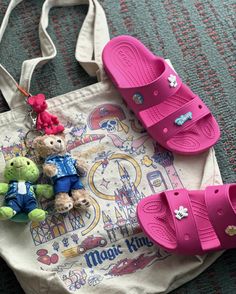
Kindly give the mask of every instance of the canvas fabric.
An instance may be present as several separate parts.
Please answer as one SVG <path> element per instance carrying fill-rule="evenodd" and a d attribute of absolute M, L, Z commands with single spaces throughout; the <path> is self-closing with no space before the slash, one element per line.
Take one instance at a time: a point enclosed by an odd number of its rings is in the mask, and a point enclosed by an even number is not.
<path fill-rule="evenodd" d="M 65 132 L 68 144 L 68 152 L 85 160 L 88 166 L 88 175 L 82 182 L 92 197 L 92 206 L 86 211 L 71 210 L 66 216 L 55 213 L 52 201 L 40 200 L 40 206 L 49 212 L 47 219 L 41 223 L 32 222 L 24 224 L 7 221 L 0 223 L 0 255 L 13 270 L 22 287 L 26 293 L 47 293 L 51 294 L 70 293 L 142 293 L 166 293 L 195 277 L 213 262 L 221 253 L 214 253 L 202 256 L 182 256 L 171 254 L 156 246 L 140 231 L 136 216 L 136 205 L 143 197 L 169 189 L 185 188 L 190 189 L 203 189 L 207 186 L 221 184 L 222 182 L 213 147 L 200 155 L 190 156 L 175 155 L 157 145 L 143 129 L 134 116 L 123 103 L 121 97 L 104 74 L 101 58 L 102 49 L 109 39 L 108 27 L 103 10 L 97 0 L 45 0 L 39 27 L 42 56 L 23 62 L 19 84 L 28 91 L 33 91 L 30 87 L 30 82 L 34 69 L 56 56 L 56 49 L 47 31 L 49 10 L 55 6 L 88 4 L 89 8 L 77 41 L 75 57 L 89 75 L 98 77 L 98 83 L 48 100 L 49 111 L 57 116 L 65 126 Z M 3 171 L 6 161 L 17 154 L 24 155 L 26 150 L 24 143 L 24 137 L 29 125 L 26 116 L 27 107 L 24 98 L 17 89 L 15 79 L 0 64 L 0 88 L 11 110 L 0 115 L 0 132 L 1 136 L 0 167 L 1 183 L 3 180 Z M 23 0 L 11 0 L 0 30 L 0 41 L 3 37 L 12 9 Z"/>

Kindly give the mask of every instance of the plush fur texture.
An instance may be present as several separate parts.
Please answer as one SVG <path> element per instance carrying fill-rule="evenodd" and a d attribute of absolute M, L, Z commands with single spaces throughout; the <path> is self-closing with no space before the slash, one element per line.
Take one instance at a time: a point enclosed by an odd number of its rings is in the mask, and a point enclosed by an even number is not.
<path fill-rule="evenodd" d="M 55 116 L 51 114 L 46 111 L 47 107 L 47 102 L 46 104 L 45 96 L 42 94 L 37 94 L 39 95 L 29 97 L 27 101 L 28 103 L 37 114 L 37 120 L 36 124 L 37 130 L 44 130 L 46 134 L 57 134 L 63 132 L 64 128 L 59 122 L 58 118 Z"/>
<path fill-rule="evenodd" d="M 51 156 L 63 156 L 67 154 L 66 149 L 66 145 L 65 136 L 62 134 L 58 135 L 48 135 L 40 136 L 34 139 L 33 143 L 33 147 L 36 152 L 41 158 L 45 159 Z M 57 212 L 62 213 L 66 212 L 73 208 L 73 207 L 77 209 L 82 208 L 86 208 L 90 206 L 91 200 L 89 194 L 86 190 L 82 189 L 73 189 L 67 193 L 63 192 L 55 195 L 55 208 Z M 54 164 L 44 163 L 43 166 L 43 173 L 50 178 L 52 178 L 57 175 L 58 171 L 56 166 Z M 83 161 L 79 159 L 76 159 L 75 167 L 77 171 L 78 175 L 86 174 L 86 167 Z"/>
<path fill-rule="evenodd" d="M 53 190 L 51 186 L 47 185 L 33 185 L 38 180 L 39 176 L 39 170 L 36 164 L 28 158 L 19 156 L 11 159 L 7 161 L 6 166 L 4 172 L 4 177 L 8 183 L 0 183 L 0 194 L 5 194 L 9 192 L 11 182 L 23 183 L 28 182 L 32 183 L 30 188 L 32 193 L 39 197 L 42 196 L 46 198 L 51 198 L 53 195 Z M 10 204 L 6 202 L 4 206 L 0 207 L 0 220 L 10 219 L 15 216 L 16 213 L 20 215 L 25 214 L 24 208 L 22 208 L 22 211 L 17 212 L 12 208 Z M 34 208 L 28 213 L 28 219 L 35 221 L 43 221 L 46 217 L 46 212 L 43 210 L 38 208 L 36 203 Z M 24 191 L 25 196 L 20 196 L 24 198 L 25 203 L 31 198 L 27 198 L 29 194 Z M 17 190 L 13 192 L 17 195 L 18 191 Z M 14 201 L 18 201 L 17 198 L 13 198 Z M 32 201 L 31 199 L 29 203 Z"/>

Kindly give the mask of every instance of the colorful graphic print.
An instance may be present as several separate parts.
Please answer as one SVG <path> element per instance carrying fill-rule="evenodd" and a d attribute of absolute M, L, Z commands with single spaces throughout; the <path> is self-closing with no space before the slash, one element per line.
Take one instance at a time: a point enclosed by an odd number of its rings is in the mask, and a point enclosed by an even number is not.
<path fill-rule="evenodd" d="M 118 135 L 113 134 L 109 134 L 111 135 L 107 135 L 112 139 L 113 144 L 117 147 L 122 151 L 126 152 L 130 154 L 137 154 L 137 155 L 146 153 L 145 152 L 145 149 L 144 144 L 144 142 L 151 138 L 147 135 L 143 135 L 143 136 L 136 139 L 133 138 L 133 136 L 131 136 L 125 139 L 121 139 Z"/>
<path fill-rule="evenodd" d="M 48 250 L 46 249 L 39 249 L 36 253 L 39 257 L 36 259 L 40 262 L 46 265 L 56 264 L 58 262 L 59 258 L 59 256 L 58 255 L 54 253 L 51 255 L 48 254 Z"/>
<path fill-rule="evenodd" d="M 166 183 L 162 174 L 159 170 L 154 170 L 156 171 L 150 172 L 146 175 L 149 185 L 151 189 L 154 194 L 165 190 L 167 189 L 167 187 Z"/>
<path fill-rule="evenodd" d="M 138 270 L 143 269 L 147 266 L 151 264 L 151 262 L 159 261 L 164 259 L 171 255 L 166 252 L 165 252 L 160 249 L 157 250 L 159 251 L 152 253 L 154 254 L 142 254 L 137 257 L 138 258 L 126 258 L 119 261 L 113 266 L 109 270 L 107 274 L 107 275 L 116 276 L 120 276 L 130 274 L 135 272 Z"/>
<path fill-rule="evenodd" d="M 154 154 L 151 158 L 155 161 L 154 162 L 159 164 L 164 168 L 169 179 L 172 185 L 173 190 L 174 189 L 178 189 L 183 188 L 182 182 L 181 181 L 175 168 L 173 164 L 174 158 L 173 154 L 169 151 L 165 149 L 157 144 L 155 144 L 154 147 Z"/>
<path fill-rule="evenodd" d="M 78 270 L 72 270 L 67 274 L 62 275 L 62 280 L 70 291 L 75 291 L 79 289 L 86 284 L 87 276 L 87 275 L 84 269 L 80 271 Z"/>
<path fill-rule="evenodd" d="M 96 200 L 92 199 L 92 208 L 84 213 L 74 209 L 64 215 L 60 214 L 54 212 L 53 207 L 53 201 L 41 201 L 41 207 L 49 212 L 47 217 L 45 221 L 39 223 L 37 222 L 32 222 L 30 228 L 33 240 L 36 246 L 48 242 L 66 234 L 74 231 L 79 230 L 81 235 L 86 235 L 96 227 L 99 221 L 100 217 L 100 208 Z M 65 240 L 64 245 L 65 247 Z"/>
<path fill-rule="evenodd" d="M 92 207 L 87 211 L 81 211 L 73 210 L 63 215 L 55 213 L 53 201 L 41 200 L 40 205 L 48 211 L 48 218 L 43 222 L 39 223 L 31 222 L 30 227 L 32 240 L 36 247 L 35 258 L 39 263 L 42 270 L 56 271 L 61 279 L 69 290 L 75 292 L 85 286 L 95 287 L 105 280 L 128 274 L 132 274 L 147 267 L 155 267 L 156 262 L 160 262 L 169 257 L 167 253 L 155 248 L 150 240 L 142 234 L 136 216 L 136 206 L 142 198 L 153 193 L 157 193 L 169 188 L 182 186 L 174 166 L 173 157 L 171 153 L 154 144 L 135 119 L 126 110 L 115 104 L 103 104 L 94 109 L 88 117 L 88 126 L 84 122 L 86 118 L 83 114 L 83 121 L 76 125 L 70 122 L 66 123 L 66 135 L 68 143 L 68 151 L 83 157 L 83 154 L 89 168 L 87 177 L 84 181 L 84 185 L 89 187 L 93 198 Z M 19 132 L 19 143 L 15 145 L 5 141 L 1 148 L 6 159 L 25 150 L 22 138 L 22 132 Z M 81 118 L 82 114 L 75 113 L 75 121 Z"/>
<path fill-rule="evenodd" d="M 129 129 L 128 125 L 123 122 L 126 118 L 125 114 L 121 107 L 119 105 L 111 104 L 103 104 L 93 110 L 93 111 L 89 116 L 88 121 L 88 125 L 90 129 L 94 130 L 103 129 L 101 130 L 106 130 L 108 132 L 115 132 L 115 131 L 128 133 Z"/>
<path fill-rule="evenodd" d="M 26 152 L 26 148 L 23 142 L 22 142 L 18 144 L 14 144 L 9 146 L 3 146 L 3 145 L 0 147 L 6 161 L 16 156 L 17 155 L 21 156 L 25 156 Z"/>
<path fill-rule="evenodd" d="M 83 242 L 79 245 L 66 250 L 62 251 L 62 255 L 63 253 L 64 257 L 69 258 L 77 256 L 83 254 L 87 251 L 98 247 L 103 247 L 107 245 L 107 241 L 104 237 L 98 236 L 96 236 L 96 237 L 92 235 L 85 238 Z"/>
<path fill-rule="evenodd" d="M 88 175 L 88 179 L 90 187 L 94 194 L 100 198 L 107 200 L 115 200 L 116 193 L 113 188 L 112 194 L 105 194 L 103 187 L 101 190 L 100 187 L 105 185 L 103 184 L 98 185 L 101 180 L 100 174 L 103 174 L 102 182 L 104 182 L 104 177 L 108 176 L 114 173 L 120 177 L 118 178 L 114 178 L 113 187 L 119 187 L 122 185 L 123 189 L 128 189 L 134 190 L 139 184 L 141 180 L 142 176 L 141 168 L 136 160 L 130 156 L 125 154 L 117 153 L 118 154 L 113 154 L 107 158 L 109 165 L 107 163 L 105 172 L 104 174 L 103 161 L 98 159 L 95 163 L 91 168 Z M 133 176 L 133 182 L 130 182 L 132 179 L 127 169 L 129 166 L 130 172 Z M 123 166 L 122 161 L 124 164 Z"/>

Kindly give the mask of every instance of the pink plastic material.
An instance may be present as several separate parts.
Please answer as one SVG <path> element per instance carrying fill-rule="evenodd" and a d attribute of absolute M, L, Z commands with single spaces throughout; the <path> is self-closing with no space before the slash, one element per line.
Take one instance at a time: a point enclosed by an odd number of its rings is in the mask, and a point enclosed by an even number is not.
<path fill-rule="evenodd" d="M 36 129 L 40 131 L 44 131 L 46 135 L 47 134 L 56 134 L 60 133 L 64 131 L 64 126 L 60 124 L 59 120 L 58 120 L 57 116 L 53 115 L 46 111 L 47 107 L 48 107 L 46 102 L 45 95 L 43 94 L 38 94 L 34 96 L 30 96 L 27 101 L 27 103 L 31 106 L 37 117 L 36 122 Z"/>
<path fill-rule="evenodd" d="M 204 190 L 190 191 L 183 189 L 167 191 L 147 197 L 141 200 L 137 208 L 137 214 L 140 225 L 142 229 L 148 237 L 160 246 L 171 252 L 190 255 L 203 254 L 210 251 L 220 250 L 232 248 L 236 248 L 236 184 L 226 184 L 228 185 L 210 186 Z M 187 212 L 187 217 L 186 215 L 179 219 L 176 217 L 176 213 L 182 206 Z"/>
<path fill-rule="evenodd" d="M 160 144 L 167 149 L 182 154 L 197 154 L 206 150 L 217 142 L 220 136 L 220 131 L 217 122 L 201 99 L 195 94 L 183 83 L 178 75 L 163 58 L 156 56 L 151 52 L 139 41 L 133 37 L 124 35 L 112 39 L 105 47 L 103 53 L 103 61 L 106 72 L 123 97 L 128 106 L 135 114 L 152 137 Z M 192 118 L 187 120 L 181 125 L 176 124 L 175 120 L 190 112 L 192 113 Z"/>

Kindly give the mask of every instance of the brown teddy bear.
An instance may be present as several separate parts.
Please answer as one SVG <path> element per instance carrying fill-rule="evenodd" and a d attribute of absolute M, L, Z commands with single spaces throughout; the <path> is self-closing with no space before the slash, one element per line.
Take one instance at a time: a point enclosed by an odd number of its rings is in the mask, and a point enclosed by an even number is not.
<path fill-rule="evenodd" d="M 80 177 L 86 175 L 86 168 L 84 165 L 83 161 L 74 158 L 66 152 L 66 143 L 64 135 L 43 135 L 45 136 L 40 136 L 34 139 L 33 143 L 33 147 L 36 152 L 40 157 L 44 159 L 43 172 L 46 176 L 50 177 L 52 181 L 54 186 L 55 198 L 55 208 L 57 212 L 62 213 L 67 212 L 73 208 L 86 208 L 90 206 L 91 199 L 88 192 L 84 188 L 83 184 L 81 182 Z"/>

